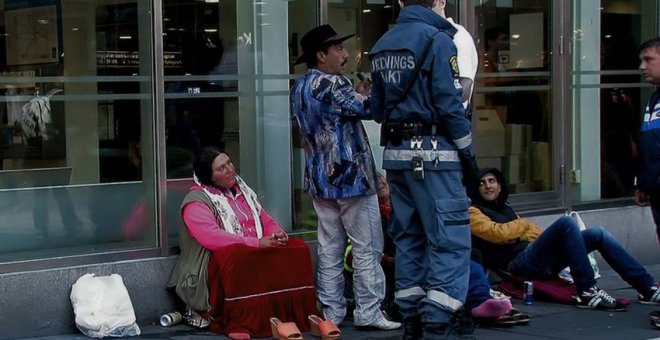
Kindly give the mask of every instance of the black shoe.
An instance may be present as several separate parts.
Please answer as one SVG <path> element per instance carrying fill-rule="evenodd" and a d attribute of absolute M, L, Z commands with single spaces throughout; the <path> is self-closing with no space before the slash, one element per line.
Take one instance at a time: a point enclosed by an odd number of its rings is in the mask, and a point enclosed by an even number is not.
<path fill-rule="evenodd" d="M 651 325 L 658 329 L 660 329 L 660 311 L 654 311 L 649 314 Z"/>
<path fill-rule="evenodd" d="M 406 319 L 403 320 L 403 324 L 404 332 L 402 338 L 404 340 L 417 340 L 422 338 L 422 325 L 420 315 L 415 317 Z"/>
<path fill-rule="evenodd" d="M 392 303 L 390 304 L 389 304 L 383 308 L 382 309 L 385 314 L 387 314 L 387 318 L 392 321 L 401 322 L 403 322 L 403 318 L 399 312 L 399 310 L 398 306 L 393 303 Z"/>
<path fill-rule="evenodd" d="M 579 308 L 593 309 L 605 311 L 626 311 L 626 306 L 622 304 L 603 290 L 596 287 L 593 287 L 581 293 L 576 295 L 576 306 Z"/>
<path fill-rule="evenodd" d="M 476 339 L 474 335 L 474 324 L 472 319 L 470 315 L 462 308 L 453 314 L 451 319 L 452 321 L 451 332 L 456 338 L 463 339 Z"/>
<path fill-rule="evenodd" d="M 660 305 L 660 283 L 659 283 L 648 289 L 646 293 L 644 294 L 638 294 L 638 299 L 640 303 L 645 304 L 656 305 Z"/>
<path fill-rule="evenodd" d="M 451 334 L 451 323 L 425 323 L 423 329 L 423 339 L 428 340 L 448 339 L 452 339 Z"/>

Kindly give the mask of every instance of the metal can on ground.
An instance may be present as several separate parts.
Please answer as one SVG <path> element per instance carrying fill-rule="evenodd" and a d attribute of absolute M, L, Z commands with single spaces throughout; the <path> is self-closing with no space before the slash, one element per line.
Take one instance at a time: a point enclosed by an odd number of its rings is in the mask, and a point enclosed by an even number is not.
<path fill-rule="evenodd" d="M 523 294 L 523 296 L 524 304 L 529 305 L 533 304 L 534 299 L 533 292 L 534 290 L 532 281 L 524 281 Z"/>
<path fill-rule="evenodd" d="M 168 327 L 173 326 L 182 322 L 183 318 L 182 314 L 180 312 L 174 311 L 176 312 L 172 312 L 162 315 L 160 319 L 160 324 L 164 327 Z"/>

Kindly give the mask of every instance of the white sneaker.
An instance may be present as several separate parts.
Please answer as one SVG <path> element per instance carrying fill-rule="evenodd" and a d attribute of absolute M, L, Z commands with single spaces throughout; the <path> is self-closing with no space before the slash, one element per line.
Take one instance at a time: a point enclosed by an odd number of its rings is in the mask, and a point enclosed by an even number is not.
<path fill-rule="evenodd" d="M 367 325 L 355 325 L 356 328 L 364 330 L 395 330 L 401 328 L 402 324 L 398 322 L 389 321 L 384 317 L 381 318 L 375 322 Z"/>

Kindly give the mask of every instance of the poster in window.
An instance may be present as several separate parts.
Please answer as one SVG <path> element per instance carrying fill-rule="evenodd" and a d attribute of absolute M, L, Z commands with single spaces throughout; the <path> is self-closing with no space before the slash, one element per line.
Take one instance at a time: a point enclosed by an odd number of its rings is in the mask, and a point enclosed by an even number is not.
<path fill-rule="evenodd" d="M 7 65 L 19 65 L 55 63 L 58 61 L 58 24 L 57 9 L 56 5 L 50 5 L 46 6 L 34 7 L 9 10 L 5 10 Z"/>

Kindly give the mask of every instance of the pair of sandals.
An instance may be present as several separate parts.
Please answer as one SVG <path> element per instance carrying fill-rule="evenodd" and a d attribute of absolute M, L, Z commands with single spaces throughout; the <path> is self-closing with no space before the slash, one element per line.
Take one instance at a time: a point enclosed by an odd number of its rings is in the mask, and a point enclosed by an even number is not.
<path fill-rule="evenodd" d="M 511 327 L 517 325 L 523 326 L 528 325 L 530 321 L 530 317 L 526 314 L 515 308 L 512 308 L 510 312 L 502 316 L 495 318 L 481 318 L 475 319 L 478 323 L 488 327 L 490 326 L 499 327 Z"/>
<path fill-rule="evenodd" d="M 341 333 L 338 327 L 330 320 L 324 320 L 316 315 L 309 315 L 308 318 L 310 324 L 311 334 L 324 340 L 333 340 L 340 339 Z M 273 316 L 270 320 L 273 338 L 281 340 L 303 340 L 302 334 L 294 322 L 284 322 Z"/>

